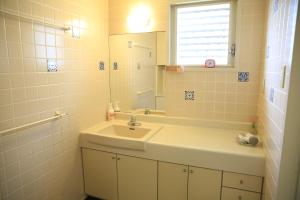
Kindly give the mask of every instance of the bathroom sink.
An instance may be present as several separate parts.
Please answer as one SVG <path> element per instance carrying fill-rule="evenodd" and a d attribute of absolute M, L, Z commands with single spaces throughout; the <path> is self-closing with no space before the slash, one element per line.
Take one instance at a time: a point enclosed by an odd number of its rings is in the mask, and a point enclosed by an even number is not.
<path fill-rule="evenodd" d="M 127 149 L 145 151 L 146 149 L 146 142 L 163 127 L 155 124 L 144 123 L 140 126 L 132 128 L 127 125 L 127 121 L 117 120 L 113 121 L 104 123 L 83 131 L 81 131 L 81 141 L 90 143 L 91 144 L 106 146 L 110 147 Z"/>
<path fill-rule="evenodd" d="M 124 137 L 131 138 L 142 138 L 148 133 L 152 130 L 150 129 L 137 127 L 131 128 L 127 127 L 129 126 L 117 125 L 110 125 L 112 126 L 108 126 L 108 127 L 98 131 L 100 133 L 107 135 Z"/>

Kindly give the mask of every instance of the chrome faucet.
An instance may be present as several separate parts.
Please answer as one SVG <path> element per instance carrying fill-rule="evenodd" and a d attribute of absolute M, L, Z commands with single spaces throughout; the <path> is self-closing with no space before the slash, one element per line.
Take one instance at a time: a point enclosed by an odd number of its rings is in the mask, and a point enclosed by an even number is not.
<path fill-rule="evenodd" d="M 144 114 L 147 115 L 147 114 L 151 114 L 151 112 L 150 108 L 145 108 Z"/>
<path fill-rule="evenodd" d="M 141 126 L 141 123 L 137 122 L 136 117 L 135 115 L 131 115 L 130 120 L 128 123 L 128 124 L 130 127 Z"/>

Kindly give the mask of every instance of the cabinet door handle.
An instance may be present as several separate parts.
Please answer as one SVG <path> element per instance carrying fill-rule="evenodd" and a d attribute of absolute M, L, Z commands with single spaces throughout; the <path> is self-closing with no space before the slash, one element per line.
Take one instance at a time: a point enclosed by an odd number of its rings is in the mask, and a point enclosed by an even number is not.
<path fill-rule="evenodd" d="M 240 194 L 238 197 L 238 200 L 242 200 L 242 196 Z"/>
<path fill-rule="evenodd" d="M 114 156 L 112 156 L 112 159 L 116 159 L 116 157 Z"/>
<path fill-rule="evenodd" d="M 184 174 L 186 172 L 188 171 L 185 169 L 183 169 Z"/>
<path fill-rule="evenodd" d="M 190 173 L 194 173 L 194 171 L 192 170 L 190 170 Z"/>
<path fill-rule="evenodd" d="M 117 159 L 118 160 L 120 160 L 119 156 Z"/>
<path fill-rule="evenodd" d="M 244 183 L 243 180 L 240 180 L 240 184 L 243 184 Z"/>

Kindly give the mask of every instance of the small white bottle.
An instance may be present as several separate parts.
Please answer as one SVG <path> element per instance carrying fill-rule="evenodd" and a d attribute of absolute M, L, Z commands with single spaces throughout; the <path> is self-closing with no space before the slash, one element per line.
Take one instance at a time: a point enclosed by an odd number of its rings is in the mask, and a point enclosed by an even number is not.
<path fill-rule="evenodd" d="M 109 103 L 108 107 L 107 116 L 107 120 L 109 121 L 114 119 L 115 118 L 115 114 L 112 103 Z"/>
<path fill-rule="evenodd" d="M 119 101 L 117 101 L 114 103 L 114 107 L 112 108 L 114 108 L 114 112 L 120 112 Z"/>

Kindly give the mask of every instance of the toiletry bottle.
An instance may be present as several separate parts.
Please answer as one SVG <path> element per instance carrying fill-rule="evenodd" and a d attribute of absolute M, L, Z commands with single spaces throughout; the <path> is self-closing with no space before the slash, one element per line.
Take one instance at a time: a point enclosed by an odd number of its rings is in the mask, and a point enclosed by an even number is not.
<path fill-rule="evenodd" d="M 109 103 L 107 114 L 107 120 L 109 121 L 114 119 L 115 115 L 112 103 Z"/>
<path fill-rule="evenodd" d="M 114 112 L 120 112 L 119 101 L 116 101 L 114 104 Z"/>

